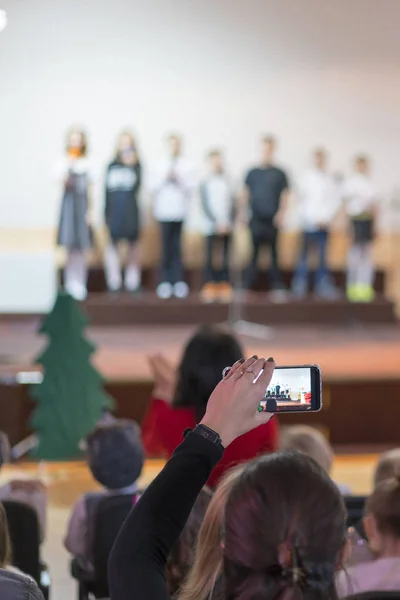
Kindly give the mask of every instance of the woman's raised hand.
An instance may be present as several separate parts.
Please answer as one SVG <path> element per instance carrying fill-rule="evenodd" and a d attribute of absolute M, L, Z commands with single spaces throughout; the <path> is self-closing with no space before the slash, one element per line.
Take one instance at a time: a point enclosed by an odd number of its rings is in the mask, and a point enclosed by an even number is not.
<path fill-rule="evenodd" d="M 232 441 L 241 435 L 269 421 L 273 415 L 265 412 L 258 412 L 259 402 L 264 398 L 265 392 L 271 380 L 275 365 L 273 358 L 265 359 L 254 356 L 245 361 L 242 359 L 236 362 L 221 382 L 217 385 L 208 402 L 205 415 L 201 423 L 216 431 L 221 438 L 224 447 L 228 446 Z"/>

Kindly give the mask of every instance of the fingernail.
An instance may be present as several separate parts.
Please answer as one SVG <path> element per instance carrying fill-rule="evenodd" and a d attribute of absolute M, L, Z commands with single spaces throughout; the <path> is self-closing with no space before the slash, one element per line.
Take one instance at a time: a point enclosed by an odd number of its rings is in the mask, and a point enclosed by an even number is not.
<path fill-rule="evenodd" d="M 239 361 L 239 363 L 243 364 L 245 361 L 245 359 L 244 358 L 240 358 Z"/>
<path fill-rule="evenodd" d="M 254 355 L 251 357 L 257 360 L 258 358 L 258 356 L 256 355 Z"/>
<path fill-rule="evenodd" d="M 275 362 L 273 357 L 269 357 L 267 360 L 267 362 Z"/>

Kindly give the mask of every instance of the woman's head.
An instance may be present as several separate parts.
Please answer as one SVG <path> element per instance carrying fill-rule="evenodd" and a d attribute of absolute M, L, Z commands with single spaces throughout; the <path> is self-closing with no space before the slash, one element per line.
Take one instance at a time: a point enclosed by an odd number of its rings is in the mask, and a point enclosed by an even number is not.
<path fill-rule="evenodd" d="M 198 534 L 213 494 L 209 488 L 205 487 L 199 495 L 195 503 L 179 539 L 168 557 L 166 565 L 166 576 L 169 592 L 172 595 L 179 591 L 184 580 L 194 561 L 194 551 Z"/>
<path fill-rule="evenodd" d="M 133 485 L 141 474 L 144 460 L 144 452 L 140 437 L 140 429 L 134 421 L 115 420 L 117 421 L 97 426 L 95 430 L 87 437 L 87 461 L 94 478 L 102 485 L 108 489 L 119 490 Z"/>
<path fill-rule="evenodd" d="M 116 153 L 117 159 L 123 162 L 130 163 L 137 162 L 137 151 L 135 139 L 133 133 L 129 131 L 123 131 L 120 135 L 117 142 L 117 146 Z"/>
<path fill-rule="evenodd" d="M 87 140 L 86 133 L 82 129 L 76 128 L 72 128 L 67 132 L 66 141 L 66 149 L 67 153 L 73 157 L 85 156 L 87 152 Z"/>
<path fill-rule="evenodd" d="M 218 597 L 218 592 L 222 592 L 221 579 L 223 560 L 223 554 L 222 543 L 224 514 L 226 501 L 231 488 L 243 469 L 243 465 L 239 465 L 227 472 L 220 482 L 212 498 L 198 533 L 197 542 L 193 564 L 187 579 L 182 588 L 179 600 L 207 600 L 211 593 L 213 598 Z"/>
<path fill-rule="evenodd" d="M 379 556 L 400 556 L 400 476 L 385 479 L 378 484 L 366 503 L 364 523 L 364 527 L 368 540 L 370 549 Z"/>
<path fill-rule="evenodd" d="M 299 597 L 320 599 L 332 597 L 334 575 L 343 560 L 346 537 L 346 510 L 340 493 L 325 471 L 315 461 L 300 453 L 280 453 L 259 458 L 248 464 L 233 486 L 228 498 L 225 512 L 224 565 L 226 599 L 247 600 L 291 598 Z"/>
<path fill-rule="evenodd" d="M 199 422 L 204 415 L 208 399 L 216 386 L 222 378 L 222 371 L 226 366 L 230 366 L 243 356 L 243 350 L 239 342 L 232 334 L 225 330 L 214 326 L 203 326 L 196 332 L 186 345 L 178 370 L 178 378 L 174 401 L 175 406 L 194 408 L 196 418 Z"/>
<path fill-rule="evenodd" d="M 11 545 L 8 526 L 7 518 L 5 510 L 2 504 L 0 502 L 0 568 L 5 568 L 11 564 Z"/>

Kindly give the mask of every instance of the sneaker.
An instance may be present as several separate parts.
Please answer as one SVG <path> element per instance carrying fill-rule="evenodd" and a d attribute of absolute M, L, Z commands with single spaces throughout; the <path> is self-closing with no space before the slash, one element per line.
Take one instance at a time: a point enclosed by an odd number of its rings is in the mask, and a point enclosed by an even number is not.
<path fill-rule="evenodd" d="M 231 284 L 228 282 L 223 282 L 218 285 L 216 292 L 217 294 L 217 299 L 223 302 L 230 302 L 232 299 L 233 294 L 233 290 Z"/>
<path fill-rule="evenodd" d="M 189 288 L 186 282 L 180 281 L 182 282 L 177 282 L 173 287 L 173 295 L 177 298 L 183 299 L 187 297 L 189 293 Z"/>
<path fill-rule="evenodd" d="M 156 291 L 157 295 L 160 299 L 168 299 L 172 297 L 172 291 L 173 293 L 172 285 L 167 282 L 163 282 L 158 285 L 158 286 Z"/>
<path fill-rule="evenodd" d="M 328 284 L 324 285 L 322 285 L 317 287 L 315 290 L 315 296 L 322 299 L 329 300 L 338 300 L 341 296 L 340 292 L 337 288 L 332 285 Z"/>
<path fill-rule="evenodd" d="M 368 303 L 373 301 L 375 297 L 375 293 L 374 289 L 370 286 L 365 285 L 361 285 L 359 286 L 358 287 L 358 291 L 359 301 Z"/>
<path fill-rule="evenodd" d="M 293 296 L 297 299 L 301 299 L 305 297 L 307 294 L 307 284 L 305 280 L 301 279 L 295 279 L 293 282 L 291 291 Z"/>
<path fill-rule="evenodd" d="M 141 277 L 139 269 L 136 267 L 130 266 L 126 269 L 125 276 L 125 282 L 124 280 L 125 289 L 129 292 L 135 293 L 135 292 L 139 291 L 141 283 Z"/>
<path fill-rule="evenodd" d="M 78 301 L 82 301 L 86 299 L 87 295 L 87 291 L 86 286 L 77 282 L 73 282 L 68 286 L 66 286 L 66 290 L 74 299 Z"/>
<path fill-rule="evenodd" d="M 287 302 L 288 298 L 288 294 L 286 290 L 282 289 L 275 289 L 277 290 L 273 290 L 269 293 L 269 297 L 272 302 L 277 303 L 283 303 Z"/>
<path fill-rule="evenodd" d="M 201 297 L 202 300 L 207 303 L 211 303 L 217 300 L 217 287 L 215 283 L 211 282 L 204 285 L 200 293 Z"/>

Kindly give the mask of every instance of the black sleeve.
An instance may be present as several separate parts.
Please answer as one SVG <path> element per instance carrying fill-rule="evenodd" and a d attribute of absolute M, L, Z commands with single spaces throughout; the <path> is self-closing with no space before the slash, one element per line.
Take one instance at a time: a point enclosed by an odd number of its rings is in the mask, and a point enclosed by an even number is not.
<path fill-rule="evenodd" d="M 135 196 L 137 194 L 140 188 L 142 181 L 142 168 L 140 163 L 137 163 L 135 166 L 136 180 L 133 191 Z"/>
<path fill-rule="evenodd" d="M 200 187 L 200 192 L 202 208 L 203 208 L 204 212 L 211 222 L 215 223 L 216 219 L 212 211 L 212 209 L 210 205 L 209 196 L 207 192 L 206 185 L 205 183 L 202 183 Z"/>
<path fill-rule="evenodd" d="M 164 569 L 168 554 L 179 537 L 199 493 L 206 483 L 213 468 L 222 456 L 220 449 L 209 441 L 194 433 L 189 433 L 159 475 L 146 490 L 136 506 L 131 512 L 121 530 L 111 554 L 109 564 L 109 581 L 112 600 L 170 600 L 165 580 Z"/>
<path fill-rule="evenodd" d="M 107 169 L 106 173 L 105 188 L 105 213 L 104 211 L 105 219 L 106 223 L 108 223 L 109 212 L 110 206 L 110 193 L 108 185 L 108 176 L 111 169 L 110 165 Z"/>

